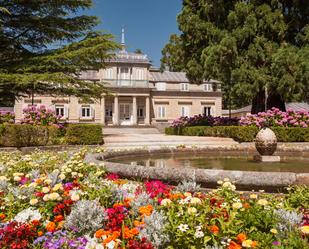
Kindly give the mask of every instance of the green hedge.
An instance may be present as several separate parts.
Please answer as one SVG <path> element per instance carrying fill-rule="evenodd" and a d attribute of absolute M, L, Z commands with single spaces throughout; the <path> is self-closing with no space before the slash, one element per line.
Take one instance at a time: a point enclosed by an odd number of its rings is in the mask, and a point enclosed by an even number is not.
<path fill-rule="evenodd" d="M 78 145 L 76 144 L 82 145 L 86 145 L 103 144 L 103 141 L 102 126 L 98 124 L 70 124 L 67 128 L 65 136 L 65 141 L 67 144 Z"/>
<path fill-rule="evenodd" d="M 208 126 L 194 126 L 190 127 L 177 128 L 169 127 L 164 130 L 167 135 L 175 135 L 198 136 L 228 137 L 232 138 L 236 141 L 241 142 L 252 142 L 255 138 L 259 130 L 257 127 L 253 127 L 247 126 L 248 127 L 240 126 L 216 126 L 212 127 Z M 271 128 L 275 133 L 279 142 L 309 142 L 309 128 L 297 128 L 293 127 L 289 128 L 281 127 L 273 127 Z"/>
<path fill-rule="evenodd" d="M 58 128 L 54 126 L 36 126 L 24 124 L 23 125 L 19 124 L 0 124 L 0 146 L 9 147 L 14 147 L 37 146 L 43 146 L 57 143 L 59 134 L 58 132 Z"/>

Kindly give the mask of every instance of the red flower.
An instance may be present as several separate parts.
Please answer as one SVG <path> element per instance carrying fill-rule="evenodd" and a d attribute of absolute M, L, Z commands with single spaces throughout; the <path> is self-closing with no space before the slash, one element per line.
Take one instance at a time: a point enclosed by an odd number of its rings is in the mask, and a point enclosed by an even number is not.
<path fill-rule="evenodd" d="M 156 180 L 154 181 L 146 182 L 145 185 L 146 191 L 150 196 L 152 198 L 160 197 L 168 195 L 171 189 L 171 187 L 167 185 L 160 181 Z"/>
<path fill-rule="evenodd" d="M 146 238 L 142 238 L 141 241 L 134 240 L 130 240 L 128 243 L 127 248 L 130 249 L 154 249 L 154 247 L 151 243 L 146 240 Z"/>

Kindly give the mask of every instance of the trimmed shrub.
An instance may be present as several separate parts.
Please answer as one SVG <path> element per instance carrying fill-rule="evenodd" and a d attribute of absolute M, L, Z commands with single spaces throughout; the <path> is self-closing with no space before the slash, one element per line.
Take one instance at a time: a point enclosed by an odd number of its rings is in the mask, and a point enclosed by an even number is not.
<path fill-rule="evenodd" d="M 198 136 L 226 137 L 232 138 L 236 141 L 241 142 L 253 142 L 259 130 L 259 128 L 252 126 L 217 126 L 213 127 L 209 126 L 191 126 L 193 127 L 177 128 L 169 127 L 164 131 L 168 135 L 175 135 Z M 270 127 L 275 133 L 279 142 L 309 142 L 309 128 L 289 127 Z"/>
<path fill-rule="evenodd" d="M 67 144 L 76 145 L 88 145 L 103 144 L 103 141 L 102 126 L 98 124 L 69 124 L 66 130 L 65 141 Z"/>
<path fill-rule="evenodd" d="M 15 124 L 2 124 L 0 127 L 0 146 L 9 147 L 15 147 L 38 146 L 43 146 L 56 143 L 58 136 L 58 127 L 54 126 L 39 126 Z"/>

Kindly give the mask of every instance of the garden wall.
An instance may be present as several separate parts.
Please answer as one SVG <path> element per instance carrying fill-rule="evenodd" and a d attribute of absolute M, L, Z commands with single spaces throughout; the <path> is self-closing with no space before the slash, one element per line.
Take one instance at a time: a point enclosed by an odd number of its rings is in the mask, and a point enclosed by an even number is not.
<path fill-rule="evenodd" d="M 175 135 L 198 136 L 226 137 L 232 138 L 236 141 L 241 142 L 253 142 L 260 128 L 249 126 L 213 126 L 215 127 L 207 126 L 192 126 L 190 127 L 179 127 L 175 128 L 173 127 L 169 127 L 164 130 L 167 135 Z M 309 128 L 287 127 L 272 127 L 272 129 L 275 133 L 279 142 L 309 142 Z"/>

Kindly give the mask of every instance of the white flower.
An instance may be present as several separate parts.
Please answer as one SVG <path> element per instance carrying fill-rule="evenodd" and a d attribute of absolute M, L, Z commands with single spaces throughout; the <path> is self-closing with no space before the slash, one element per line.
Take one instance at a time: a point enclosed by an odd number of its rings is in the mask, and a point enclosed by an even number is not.
<path fill-rule="evenodd" d="M 51 200 L 57 200 L 61 197 L 60 196 L 58 193 L 54 192 L 48 195 L 50 196 L 48 198 Z"/>
<path fill-rule="evenodd" d="M 232 208 L 234 209 L 238 209 L 242 208 L 242 203 L 238 202 L 236 202 L 232 204 Z"/>
<path fill-rule="evenodd" d="M 184 232 L 188 230 L 189 228 L 187 224 L 180 224 L 178 227 L 178 229 L 182 232 Z"/>
<path fill-rule="evenodd" d="M 31 199 L 29 203 L 31 204 L 29 205 L 35 205 L 39 202 L 38 201 L 37 199 Z"/>
<path fill-rule="evenodd" d="M 14 220 L 20 223 L 24 223 L 31 222 L 34 220 L 40 220 L 42 217 L 39 211 L 31 208 L 27 208 L 18 213 L 14 218 Z"/>
<path fill-rule="evenodd" d="M 201 238 L 204 237 L 204 233 L 202 231 L 198 230 L 199 231 L 196 231 L 194 236 L 197 238 Z"/>
<path fill-rule="evenodd" d="M 0 181 L 8 181 L 8 178 L 5 176 L 0 176 Z"/>
<path fill-rule="evenodd" d="M 266 206 L 268 203 L 269 202 L 265 199 L 262 199 L 258 200 L 257 204 L 264 206 Z"/>
<path fill-rule="evenodd" d="M 222 182 L 224 181 L 220 180 L 216 182 L 218 183 L 216 184 L 222 185 L 224 183 Z"/>
<path fill-rule="evenodd" d="M 15 181 L 19 182 L 21 179 L 21 177 L 19 176 L 14 176 L 14 181 Z"/>
<path fill-rule="evenodd" d="M 44 183 L 48 184 L 52 183 L 52 180 L 50 179 L 46 179 L 45 178 Z"/>
<path fill-rule="evenodd" d="M 193 197 L 190 201 L 191 204 L 200 204 L 201 202 L 201 200 L 199 198 L 195 197 Z"/>
<path fill-rule="evenodd" d="M 49 195 L 47 193 L 45 196 L 44 194 L 43 201 L 48 201 L 49 199 Z"/>
<path fill-rule="evenodd" d="M 60 174 L 59 177 L 61 180 L 64 180 L 66 176 L 64 175 L 66 174 Z"/>
<path fill-rule="evenodd" d="M 91 238 L 87 236 L 86 237 L 88 241 L 86 245 L 85 249 L 104 249 L 104 246 L 100 243 L 98 243 L 96 238 Z"/>
<path fill-rule="evenodd" d="M 163 206 L 167 206 L 173 202 L 171 200 L 166 198 L 167 199 L 163 199 L 161 202 L 162 207 Z"/>
<path fill-rule="evenodd" d="M 196 214 L 197 213 L 197 209 L 194 207 L 189 207 L 188 210 L 188 214 L 192 215 L 190 214 Z"/>

